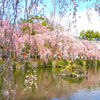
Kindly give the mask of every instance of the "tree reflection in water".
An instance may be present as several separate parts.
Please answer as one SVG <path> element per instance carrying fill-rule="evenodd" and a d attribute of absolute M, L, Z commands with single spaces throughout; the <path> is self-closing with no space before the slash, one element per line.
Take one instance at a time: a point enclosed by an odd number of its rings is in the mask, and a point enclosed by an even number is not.
<path fill-rule="evenodd" d="M 48 68 L 27 68 L 23 65 L 22 66 L 26 68 L 14 69 L 12 66 L 13 64 L 8 63 L 6 64 L 0 64 L 0 99 L 3 100 L 48 100 L 54 98 L 61 98 L 72 97 L 73 93 L 77 93 L 77 92 L 77 91 L 86 89 L 92 91 L 94 88 L 99 89 L 100 79 L 100 69 L 94 68 L 93 67 L 88 69 L 88 78 L 79 78 L 81 79 L 75 78 L 71 78 L 63 77 L 59 76 L 59 72 L 60 68 L 54 68 L 56 69 Z M 82 93 L 80 92 L 78 92 L 78 93 Z"/>

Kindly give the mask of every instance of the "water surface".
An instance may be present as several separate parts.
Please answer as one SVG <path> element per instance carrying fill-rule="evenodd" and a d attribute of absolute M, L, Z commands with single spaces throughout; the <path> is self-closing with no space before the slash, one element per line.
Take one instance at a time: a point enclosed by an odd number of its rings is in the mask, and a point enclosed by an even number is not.
<path fill-rule="evenodd" d="M 48 68 L 41 68 L 25 69 L 21 68 L 21 70 L 12 69 L 12 67 L 7 67 L 6 69 L 1 66 L 0 73 L 0 100 L 100 100 L 100 71 L 99 67 L 98 69 L 94 67 L 88 69 L 88 77 L 84 78 L 73 78 L 63 77 L 59 75 L 60 68 L 54 68 L 56 69 Z"/>

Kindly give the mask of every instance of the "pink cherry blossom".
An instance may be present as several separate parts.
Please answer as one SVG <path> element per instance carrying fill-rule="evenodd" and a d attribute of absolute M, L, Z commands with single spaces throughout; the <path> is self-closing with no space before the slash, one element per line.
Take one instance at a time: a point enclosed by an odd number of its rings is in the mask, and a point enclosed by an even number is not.
<path fill-rule="evenodd" d="M 10 42 L 11 44 L 11 39 L 13 40 L 14 52 L 16 53 L 17 57 L 20 57 L 21 53 L 23 52 L 22 49 L 25 48 L 25 43 L 29 43 L 30 46 L 29 51 L 33 56 L 37 54 L 41 57 L 39 58 L 43 60 L 46 62 L 49 60 L 47 59 L 53 59 L 54 55 L 62 59 L 68 59 L 66 58 L 76 59 L 77 57 L 81 57 L 90 59 L 91 57 L 95 58 L 99 58 L 100 60 L 100 43 L 94 43 L 87 40 L 82 40 L 76 39 L 76 38 L 71 36 L 66 33 L 68 35 L 62 34 L 64 33 L 57 34 L 56 32 L 52 31 L 45 26 L 42 26 L 42 24 L 38 22 L 36 23 L 30 23 L 29 25 L 30 29 L 33 29 L 38 33 L 34 35 L 30 35 L 29 33 L 24 34 L 21 29 L 22 25 L 28 25 L 24 23 L 19 25 L 18 29 L 14 29 L 12 35 L 12 26 L 5 20 L 6 21 L 2 21 L 3 26 L 0 26 L 0 45 L 2 45 L 2 44 L 8 45 L 8 47 L 6 46 L 4 47 L 10 48 L 9 47 Z M 0 21 L 1 23 L 1 19 Z"/>

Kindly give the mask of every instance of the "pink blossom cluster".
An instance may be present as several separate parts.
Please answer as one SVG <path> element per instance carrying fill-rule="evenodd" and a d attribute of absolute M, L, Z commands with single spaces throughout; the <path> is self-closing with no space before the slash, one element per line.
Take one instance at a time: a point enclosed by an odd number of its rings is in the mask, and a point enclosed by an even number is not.
<path fill-rule="evenodd" d="M 14 48 L 17 56 L 19 57 L 21 55 L 23 47 L 24 49 L 25 47 L 25 43 L 29 43 L 30 45 L 30 52 L 28 52 L 32 54 L 32 57 L 36 55 L 40 56 L 40 60 L 41 59 L 45 61 L 48 61 L 48 59 L 60 58 L 61 59 L 66 59 L 68 58 L 75 59 L 79 57 L 83 59 L 95 59 L 99 58 L 100 60 L 100 50 L 99 43 L 91 43 L 90 41 L 86 40 L 80 40 L 71 36 L 66 33 L 67 35 L 61 33 L 59 34 L 55 33 L 57 32 L 52 31 L 45 26 L 42 26 L 40 22 L 29 24 L 29 26 L 30 28 L 35 30 L 38 34 L 33 35 L 27 34 L 23 34 L 20 28 L 20 27 L 16 30 L 14 29 L 12 35 L 12 28 L 8 23 L 7 21 L 3 21 L 3 26 L 0 26 L 0 40 L 3 39 L 0 41 L 0 45 L 2 44 L 2 40 L 4 43 L 6 40 L 6 43 L 10 43 L 10 38 L 14 39 L 13 40 Z M 6 37 L 5 39 L 4 33 L 5 35 L 5 30 L 7 31 Z M 25 25 L 27 24 L 22 24 Z"/>
<path fill-rule="evenodd" d="M 31 51 L 34 55 L 34 52 L 32 51 L 37 50 L 40 56 L 40 58 L 46 61 L 49 59 L 55 58 L 54 57 L 55 54 L 56 56 L 57 57 L 62 59 L 66 59 L 69 58 L 74 59 L 78 57 L 87 59 L 96 58 L 100 58 L 100 48 L 98 48 L 98 44 L 96 43 L 90 43 L 89 41 L 85 40 L 80 40 L 70 36 L 69 35 L 65 36 L 62 34 L 57 35 L 56 33 L 51 34 L 45 33 L 47 34 L 37 34 L 33 36 L 31 36 L 31 40 L 30 43 L 31 47 Z M 26 36 L 25 34 L 24 36 Z"/>
<path fill-rule="evenodd" d="M 0 46 L 3 47 L 4 52 L 5 51 L 12 51 L 11 49 L 13 48 L 14 49 L 12 50 L 17 53 L 20 52 L 19 48 L 21 48 L 23 44 L 22 33 L 19 29 L 17 29 L 13 28 L 13 25 L 12 24 L 8 24 L 10 23 L 6 20 L 0 20 Z"/>
<path fill-rule="evenodd" d="M 20 23 L 20 25 L 21 27 L 26 26 L 27 26 L 31 29 L 29 30 L 32 31 L 32 29 L 36 31 L 36 32 L 41 34 L 46 33 L 51 33 L 53 31 L 46 26 L 43 26 L 40 22 L 36 22 L 34 23 L 30 23 L 28 24 L 24 23 Z"/>

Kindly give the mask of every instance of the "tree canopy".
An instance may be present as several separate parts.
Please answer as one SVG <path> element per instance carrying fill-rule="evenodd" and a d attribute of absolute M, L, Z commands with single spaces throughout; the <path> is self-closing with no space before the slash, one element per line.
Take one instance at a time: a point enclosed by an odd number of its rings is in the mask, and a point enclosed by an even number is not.
<path fill-rule="evenodd" d="M 80 33 L 80 38 L 82 39 L 89 40 L 93 40 L 100 41 L 100 33 L 98 31 L 94 32 L 93 30 L 89 30 L 85 31 L 83 29 Z"/>

